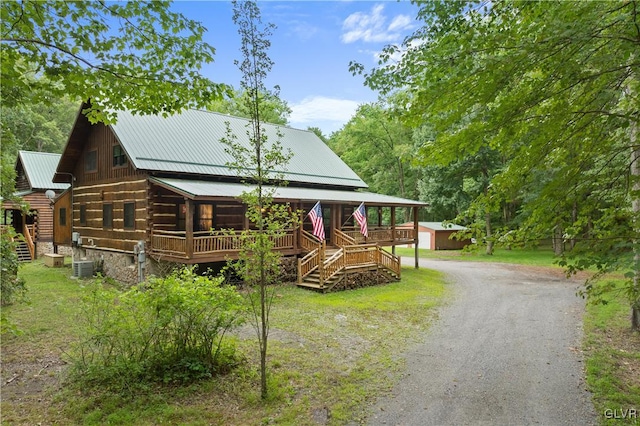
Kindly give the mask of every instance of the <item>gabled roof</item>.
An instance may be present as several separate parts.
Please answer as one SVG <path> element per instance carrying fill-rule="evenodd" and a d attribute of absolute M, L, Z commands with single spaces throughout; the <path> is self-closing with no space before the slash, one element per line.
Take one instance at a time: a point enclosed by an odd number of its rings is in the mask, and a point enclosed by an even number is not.
<path fill-rule="evenodd" d="M 19 163 L 21 163 L 28 181 L 31 189 L 54 190 L 63 190 L 69 187 L 69 184 L 63 183 L 53 183 L 52 180 L 61 156 L 60 154 L 25 151 L 20 151 L 17 159 L 16 170 L 19 166 Z"/>
<path fill-rule="evenodd" d="M 123 110 L 117 113 L 117 123 L 110 126 L 134 167 L 139 170 L 144 170 L 158 174 L 179 174 L 237 177 L 238 171 L 226 165 L 234 160 L 226 151 L 227 146 L 219 141 L 224 138 L 228 139 L 227 123 L 237 143 L 249 148 L 248 133 L 250 121 L 246 119 L 202 110 L 186 110 L 181 113 L 166 117 L 159 115 L 134 115 Z M 284 151 L 290 150 L 293 155 L 284 171 L 284 180 L 298 183 L 336 186 L 350 188 L 367 188 L 366 183 L 348 166 L 313 132 L 289 127 L 264 123 L 263 128 L 269 144 L 280 141 Z M 78 116 L 58 170 L 67 172 L 78 161 L 67 157 L 78 156 L 86 129 L 83 117 Z"/>

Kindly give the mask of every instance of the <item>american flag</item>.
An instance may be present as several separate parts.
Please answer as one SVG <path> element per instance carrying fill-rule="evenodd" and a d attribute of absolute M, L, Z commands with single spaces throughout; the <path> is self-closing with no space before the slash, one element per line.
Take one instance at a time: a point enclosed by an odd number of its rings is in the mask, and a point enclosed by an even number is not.
<path fill-rule="evenodd" d="M 365 207 L 363 202 L 356 210 L 353 214 L 353 215 L 360 226 L 360 232 L 366 237 L 368 237 L 368 234 L 367 219 Z"/>
<path fill-rule="evenodd" d="M 316 236 L 320 241 L 324 241 L 325 237 L 324 225 L 323 221 L 322 210 L 319 200 L 307 215 L 311 217 L 311 219 L 313 226 L 313 230 L 312 234 Z"/>

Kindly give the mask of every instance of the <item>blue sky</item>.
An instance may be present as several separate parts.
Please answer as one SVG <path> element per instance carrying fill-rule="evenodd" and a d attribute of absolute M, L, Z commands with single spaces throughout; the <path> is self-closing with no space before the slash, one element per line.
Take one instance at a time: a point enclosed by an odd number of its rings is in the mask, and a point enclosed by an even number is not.
<path fill-rule="evenodd" d="M 259 1 L 263 23 L 272 23 L 277 26 L 271 38 L 271 48 L 268 53 L 275 64 L 267 79 L 267 87 L 280 86 L 280 97 L 286 101 L 292 110 L 290 125 L 297 128 L 318 127 L 328 136 L 348 122 L 359 104 L 376 101 L 377 94 L 364 86 L 362 76 L 352 76 L 347 69 L 351 60 L 361 62 L 367 70 L 375 66 L 378 54 L 385 45 L 399 43 L 416 28 L 417 7 L 408 2 L 386 1 Z M 179 1 L 173 4 L 172 10 L 183 13 L 187 18 L 199 21 L 208 29 L 204 39 L 216 49 L 215 62 L 206 66 L 203 73 L 214 81 L 230 84 L 239 89 L 241 74 L 233 62 L 240 59 L 240 38 L 232 18 L 232 5 L 230 1 Z"/>

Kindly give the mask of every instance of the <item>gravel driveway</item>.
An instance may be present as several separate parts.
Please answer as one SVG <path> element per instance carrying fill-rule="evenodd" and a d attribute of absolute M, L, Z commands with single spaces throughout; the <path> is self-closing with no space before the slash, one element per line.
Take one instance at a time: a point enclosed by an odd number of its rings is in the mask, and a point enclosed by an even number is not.
<path fill-rule="evenodd" d="M 581 355 L 582 319 L 584 301 L 575 295 L 579 282 L 566 280 L 563 276 L 543 269 L 509 265 L 420 259 L 420 266 L 444 272 L 451 283 L 454 294 L 450 303 L 441 310 L 440 317 L 422 343 L 406 352 L 407 372 L 390 394 L 372 405 L 368 420 L 369 425 L 589 425 L 598 423 L 589 395 L 585 389 L 583 365 Z M 412 264 L 414 259 L 403 259 L 403 264 Z"/>

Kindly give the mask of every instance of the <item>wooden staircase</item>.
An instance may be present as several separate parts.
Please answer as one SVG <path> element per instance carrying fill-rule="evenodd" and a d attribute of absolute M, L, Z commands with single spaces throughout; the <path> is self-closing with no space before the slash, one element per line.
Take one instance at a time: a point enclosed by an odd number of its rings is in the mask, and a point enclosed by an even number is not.
<path fill-rule="evenodd" d="M 306 241 L 301 245 L 308 250 L 307 255 L 298 260 L 298 286 L 309 288 L 325 292 L 332 289 L 350 274 L 365 272 L 377 272 L 385 274 L 391 280 L 400 280 L 400 258 L 384 250 L 376 244 L 356 244 L 354 240 L 346 234 L 336 230 L 338 243 L 343 245 L 336 247 L 326 247 L 325 243 L 320 243 L 309 234 L 303 231 L 302 239 Z"/>
<path fill-rule="evenodd" d="M 28 244 L 24 241 L 20 240 L 16 242 L 16 253 L 18 257 L 18 261 L 21 262 L 28 262 L 32 261 L 31 251 L 30 250 Z"/>

